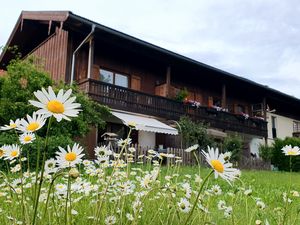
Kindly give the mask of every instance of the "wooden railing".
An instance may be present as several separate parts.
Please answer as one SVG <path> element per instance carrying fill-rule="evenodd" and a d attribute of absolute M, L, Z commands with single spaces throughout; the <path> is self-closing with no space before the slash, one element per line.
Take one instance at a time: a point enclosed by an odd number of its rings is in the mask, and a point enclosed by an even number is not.
<path fill-rule="evenodd" d="M 182 115 L 187 115 L 198 121 L 202 121 L 209 124 L 210 127 L 256 135 L 265 137 L 267 134 L 267 123 L 261 119 L 251 118 L 246 119 L 245 117 L 226 112 L 220 111 L 210 108 L 202 106 L 196 107 L 169 99 L 164 97 L 149 94 L 114 85 L 91 79 L 86 79 L 79 83 L 80 88 L 87 93 L 95 100 L 114 109 L 129 111 L 144 114 L 166 118 L 172 120 L 178 120 Z"/>

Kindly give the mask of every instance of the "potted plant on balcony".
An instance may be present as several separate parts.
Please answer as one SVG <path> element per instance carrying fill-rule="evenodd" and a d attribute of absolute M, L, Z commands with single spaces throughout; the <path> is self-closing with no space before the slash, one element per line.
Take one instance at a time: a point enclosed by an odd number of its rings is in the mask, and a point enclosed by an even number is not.
<path fill-rule="evenodd" d="M 188 92 L 186 88 L 182 89 L 180 89 L 177 93 L 175 97 L 175 100 L 180 102 L 184 102 L 184 101 L 187 97 L 188 96 Z"/>

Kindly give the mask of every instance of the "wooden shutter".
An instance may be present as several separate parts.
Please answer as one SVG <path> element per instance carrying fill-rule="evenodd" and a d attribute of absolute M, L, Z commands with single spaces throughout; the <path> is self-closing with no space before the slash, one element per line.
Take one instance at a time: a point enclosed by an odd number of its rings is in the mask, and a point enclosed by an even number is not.
<path fill-rule="evenodd" d="M 99 80 L 100 78 L 100 74 L 99 76 L 100 69 L 98 65 L 93 65 L 92 70 L 91 78 L 94 79 Z"/>
<path fill-rule="evenodd" d="M 131 78 L 131 89 L 139 91 L 141 90 L 141 78 L 138 76 L 132 75 Z"/>

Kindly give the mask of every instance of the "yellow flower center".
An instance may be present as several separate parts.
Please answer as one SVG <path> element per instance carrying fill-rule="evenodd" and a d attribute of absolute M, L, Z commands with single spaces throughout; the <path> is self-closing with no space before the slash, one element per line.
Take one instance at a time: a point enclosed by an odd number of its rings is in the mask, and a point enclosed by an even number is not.
<path fill-rule="evenodd" d="M 1 158 L 4 154 L 4 150 L 2 149 L 0 149 L 0 156 Z"/>
<path fill-rule="evenodd" d="M 34 122 L 30 123 L 27 127 L 27 130 L 32 132 L 37 130 L 39 128 L 40 124 L 36 122 Z"/>
<path fill-rule="evenodd" d="M 25 136 L 24 139 L 25 142 L 28 142 L 32 140 L 32 137 L 30 136 Z"/>
<path fill-rule="evenodd" d="M 18 155 L 18 151 L 16 150 L 15 150 L 11 152 L 11 157 L 16 157 Z"/>
<path fill-rule="evenodd" d="M 13 123 L 9 125 L 11 128 L 16 128 L 18 126 L 14 123 Z"/>
<path fill-rule="evenodd" d="M 47 107 L 48 110 L 53 113 L 63 113 L 65 110 L 64 106 L 60 101 L 56 100 L 52 100 L 48 102 Z"/>
<path fill-rule="evenodd" d="M 65 159 L 68 161 L 72 161 L 76 160 L 77 157 L 76 153 L 72 152 L 70 152 L 65 155 Z"/>
<path fill-rule="evenodd" d="M 287 153 L 289 155 L 296 155 L 297 153 L 296 152 L 292 150 L 288 150 Z"/>
<path fill-rule="evenodd" d="M 220 173 L 223 173 L 224 171 L 224 165 L 218 160 L 211 160 L 211 164 L 214 170 L 215 170 Z"/>

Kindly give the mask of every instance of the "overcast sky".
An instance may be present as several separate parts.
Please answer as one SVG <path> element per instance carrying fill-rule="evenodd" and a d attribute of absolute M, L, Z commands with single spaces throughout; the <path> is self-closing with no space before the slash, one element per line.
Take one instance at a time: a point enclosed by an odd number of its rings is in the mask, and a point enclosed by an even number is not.
<path fill-rule="evenodd" d="M 48 1 L 26 0 L 11 0 L 6 2 L 7 6 L 3 6 L 0 15 L 0 46 L 5 44 L 22 10 L 69 10 L 76 14 L 162 47 L 210 65 L 268 86 L 296 97 L 300 99 L 300 1 L 295 0 L 158 0 L 117 1 L 113 0 L 54 0 Z"/>

